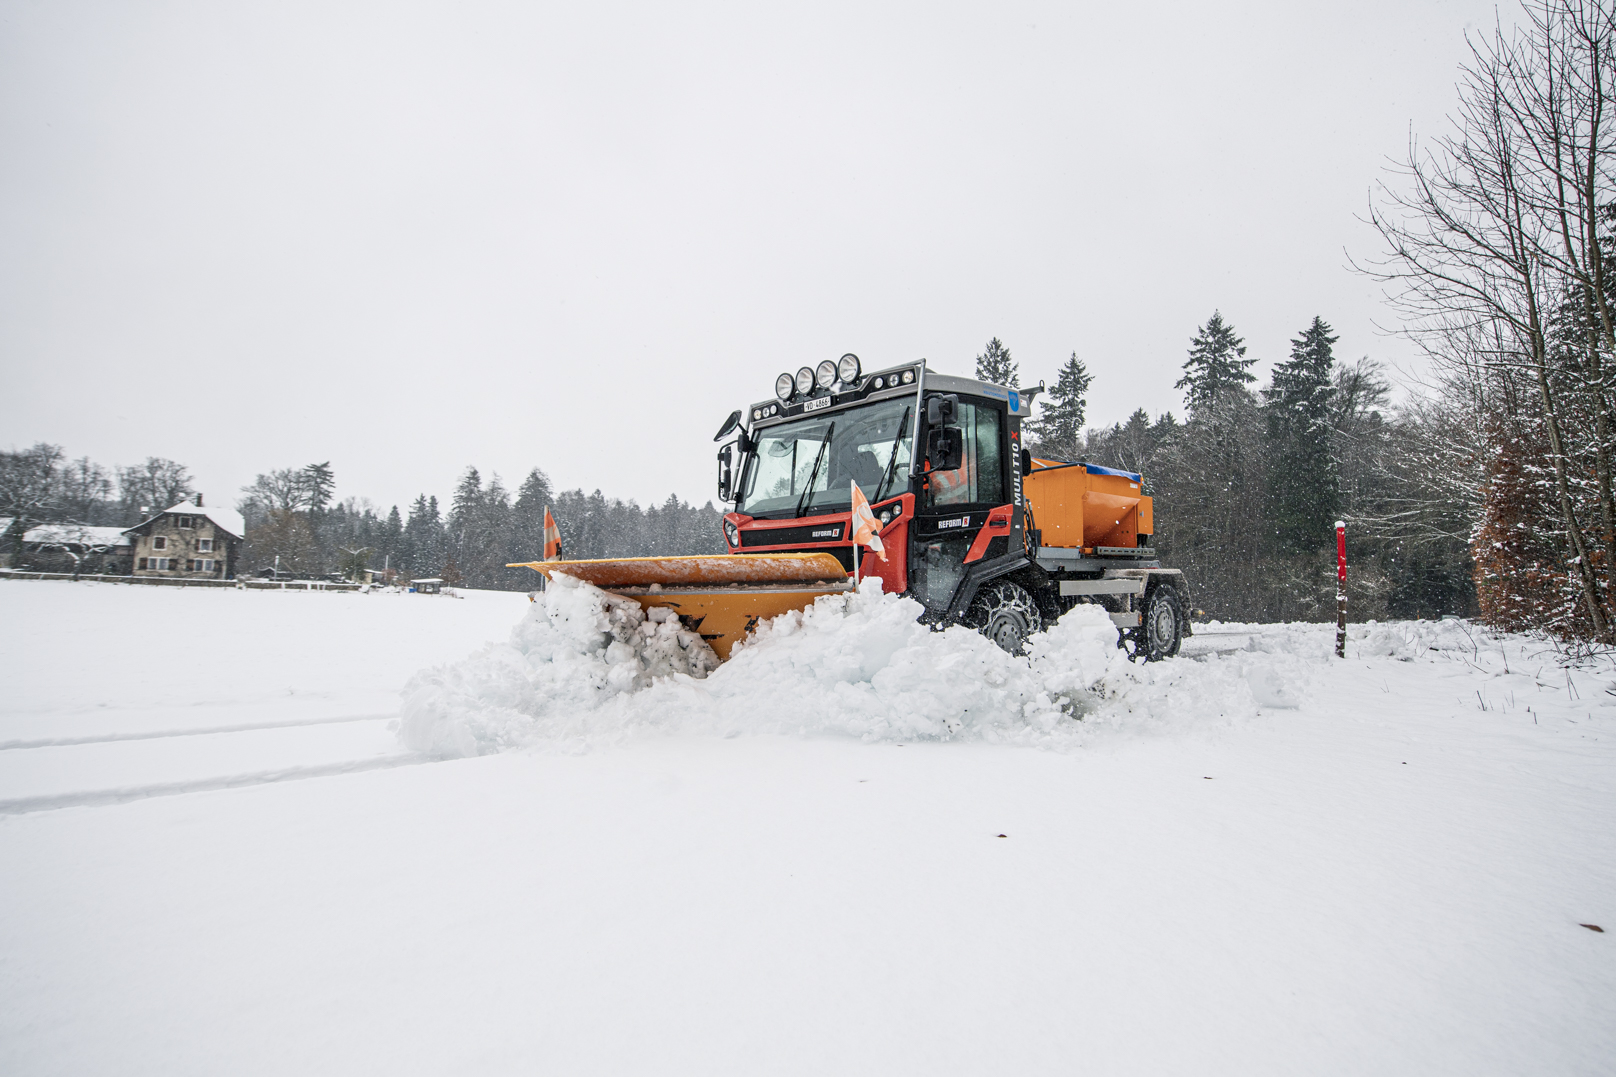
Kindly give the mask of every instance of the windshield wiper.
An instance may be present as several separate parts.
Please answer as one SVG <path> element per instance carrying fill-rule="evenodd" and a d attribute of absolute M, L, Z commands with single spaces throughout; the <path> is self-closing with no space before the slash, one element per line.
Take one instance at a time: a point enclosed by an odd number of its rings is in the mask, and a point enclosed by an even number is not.
<path fill-rule="evenodd" d="M 807 503 L 811 503 L 814 483 L 824 456 L 831 442 L 835 426 L 834 421 L 829 426 L 806 483 L 805 488 L 798 502 L 795 513 L 797 517 L 803 516 Z"/>
<path fill-rule="evenodd" d="M 904 414 L 897 427 L 897 431 L 889 452 L 889 463 L 886 468 L 881 482 L 877 489 L 872 501 L 879 502 L 883 497 L 888 485 L 894 476 L 896 460 L 896 453 L 904 434 L 912 408 L 906 407 Z"/>

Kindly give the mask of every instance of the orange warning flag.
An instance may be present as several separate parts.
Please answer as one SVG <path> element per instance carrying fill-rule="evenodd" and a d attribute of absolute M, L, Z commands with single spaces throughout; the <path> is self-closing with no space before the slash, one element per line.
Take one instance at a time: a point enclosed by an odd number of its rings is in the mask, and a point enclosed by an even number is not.
<path fill-rule="evenodd" d="M 865 496 L 854 481 L 851 486 L 852 504 L 852 540 L 854 544 L 868 546 L 878 554 L 883 561 L 887 560 L 882 541 L 879 535 L 880 525 L 874 516 Z"/>
<path fill-rule="evenodd" d="M 561 540 L 559 530 L 547 505 L 544 511 L 543 542 L 543 561 L 556 561 L 561 559 L 562 555 Z"/>

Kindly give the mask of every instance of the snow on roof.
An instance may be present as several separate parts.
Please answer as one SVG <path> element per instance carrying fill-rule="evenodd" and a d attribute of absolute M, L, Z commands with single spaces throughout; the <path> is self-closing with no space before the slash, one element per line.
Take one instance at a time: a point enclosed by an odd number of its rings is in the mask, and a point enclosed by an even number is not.
<path fill-rule="evenodd" d="M 430 578 L 419 578 L 412 581 L 417 584 L 422 583 L 442 583 L 445 581 L 441 578 L 437 578 L 434 577 Z"/>
<path fill-rule="evenodd" d="M 132 545 L 123 528 L 73 525 L 69 524 L 51 524 L 30 529 L 23 536 L 25 542 L 34 543 L 73 544 L 113 547 Z"/>
<path fill-rule="evenodd" d="M 144 526 L 163 515 L 178 514 L 206 517 L 219 527 L 236 538 L 244 537 L 245 525 L 244 520 L 240 513 L 228 508 L 198 506 L 192 501 L 182 501 L 143 521 L 137 527 Z"/>

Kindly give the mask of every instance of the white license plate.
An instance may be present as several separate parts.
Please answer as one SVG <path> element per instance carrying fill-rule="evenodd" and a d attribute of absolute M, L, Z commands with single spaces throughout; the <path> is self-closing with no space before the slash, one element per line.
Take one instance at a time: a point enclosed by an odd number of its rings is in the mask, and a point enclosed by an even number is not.
<path fill-rule="evenodd" d="M 806 402 L 803 407 L 803 412 L 806 413 L 822 409 L 830 406 L 832 402 L 832 398 L 828 396 L 820 398 L 812 399 Z"/>

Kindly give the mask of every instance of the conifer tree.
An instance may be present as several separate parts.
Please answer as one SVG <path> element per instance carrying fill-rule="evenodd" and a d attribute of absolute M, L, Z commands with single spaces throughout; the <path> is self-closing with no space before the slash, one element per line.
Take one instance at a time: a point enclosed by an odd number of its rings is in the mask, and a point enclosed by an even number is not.
<path fill-rule="evenodd" d="M 1256 380 L 1248 369 L 1256 359 L 1245 359 L 1246 344 L 1216 310 L 1206 324 L 1197 331 L 1183 368 L 1186 373 L 1174 386 L 1186 391 L 1186 403 L 1190 410 L 1205 409 L 1228 390 L 1239 389 Z"/>
<path fill-rule="evenodd" d="M 541 560 L 543 555 L 543 514 L 546 506 L 553 504 L 554 494 L 547 476 L 541 469 L 534 467 L 519 487 L 512 511 L 512 524 L 509 562 Z"/>
<path fill-rule="evenodd" d="M 306 492 L 305 497 L 310 510 L 316 512 L 323 511 L 331 502 L 334 489 L 334 473 L 329 461 L 307 465 L 302 470 Z"/>
<path fill-rule="evenodd" d="M 994 337 L 988 343 L 983 354 L 976 356 L 975 376 L 977 380 L 999 385 L 1019 387 L 1018 365 L 1013 361 L 1009 351 L 998 338 Z"/>
<path fill-rule="evenodd" d="M 1332 426 L 1335 370 L 1332 346 L 1339 339 L 1331 334 L 1331 327 L 1317 316 L 1299 338 L 1293 339 L 1290 358 L 1274 368 L 1271 387 L 1263 392 L 1271 461 L 1269 473 L 1275 531 L 1282 550 L 1298 553 L 1319 549 L 1328 540 L 1339 503 L 1339 482 L 1332 445 Z"/>
<path fill-rule="evenodd" d="M 1049 400 L 1043 404 L 1037 428 L 1038 451 L 1048 456 L 1075 461 L 1082 453 L 1086 406 L 1086 393 L 1094 379 L 1074 351 L 1060 371 L 1056 383 L 1049 391 Z"/>

